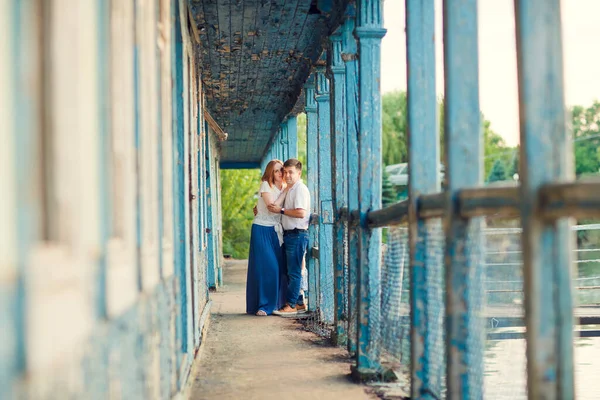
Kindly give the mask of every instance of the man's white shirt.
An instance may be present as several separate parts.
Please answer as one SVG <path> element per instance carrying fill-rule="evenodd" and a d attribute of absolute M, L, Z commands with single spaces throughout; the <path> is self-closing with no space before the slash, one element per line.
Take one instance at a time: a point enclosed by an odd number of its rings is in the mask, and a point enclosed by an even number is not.
<path fill-rule="evenodd" d="M 283 207 L 287 210 L 298 209 L 302 209 L 306 210 L 306 216 L 303 218 L 295 218 L 284 215 L 282 217 L 283 230 L 304 229 L 308 229 L 310 217 L 310 193 L 306 185 L 299 179 L 289 190 L 286 196 Z"/>

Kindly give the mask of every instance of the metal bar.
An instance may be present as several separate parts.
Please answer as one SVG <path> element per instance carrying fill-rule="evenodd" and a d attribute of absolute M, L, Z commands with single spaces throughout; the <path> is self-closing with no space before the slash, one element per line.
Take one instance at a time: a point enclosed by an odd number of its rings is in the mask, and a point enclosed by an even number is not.
<path fill-rule="evenodd" d="M 332 146 L 330 108 L 330 89 L 325 67 L 316 67 L 316 96 L 318 120 L 318 162 L 319 166 L 318 183 L 319 200 L 318 207 L 320 215 L 318 239 L 318 247 L 324 249 L 319 258 L 319 268 L 320 306 L 322 322 L 334 323 L 334 281 L 333 236 L 333 225 L 335 212 L 333 206 L 332 173 Z"/>
<path fill-rule="evenodd" d="M 357 26 L 355 32 L 358 39 L 359 51 L 359 144 L 359 205 L 360 217 L 359 240 L 358 298 L 359 305 L 358 320 L 358 330 L 357 363 L 353 371 L 355 378 L 361 379 L 370 378 L 381 369 L 379 358 L 380 348 L 379 332 L 380 310 L 381 230 L 368 228 L 368 211 L 381 208 L 381 98 L 380 87 L 381 41 L 386 31 L 383 27 L 383 5 L 381 0 L 357 0 Z"/>
<path fill-rule="evenodd" d="M 570 220 L 561 220 L 554 223 L 543 220 L 538 199 L 539 192 L 544 185 L 573 177 L 572 165 L 568 161 L 572 148 L 567 137 L 564 107 L 563 67 L 560 0 L 515 0 L 517 40 L 517 53 L 521 130 L 521 210 L 526 320 L 528 387 L 529 399 L 563 399 L 574 398 L 572 286 L 570 277 L 572 236 L 570 232 Z"/>
<path fill-rule="evenodd" d="M 428 218 L 439 218 L 443 217 L 446 213 L 447 209 L 447 193 L 439 193 L 423 195 L 419 196 L 417 200 L 417 209 L 419 218 L 427 219 Z"/>
<path fill-rule="evenodd" d="M 342 58 L 345 64 L 347 139 L 347 153 L 348 173 L 347 180 L 348 188 L 358 188 L 358 167 L 359 163 L 358 148 L 358 78 L 357 45 L 353 35 L 355 24 L 355 17 L 352 5 L 348 5 L 349 14 L 343 26 L 343 51 Z M 350 354 L 355 354 L 357 346 L 357 336 L 358 294 L 357 290 L 359 257 L 358 252 L 358 230 L 352 219 L 353 213 L 358 213 L 359 201 L 357 190 L 348 190 L 348 271 L 348 343 L 347 347 Z"/>
<path fill-rule="evenodd" d="M 520 202 L 518 185 L 511 187 L 487 187 L 471 189 L 463 189 L 458 194 L 460 214 L 464 218 L 469 218 L 481 216 L 506 217 L 519 217 L 519 204 Z"/>
<path fill-rule="evenodd" d="M 345 240 L 347 236 L 345 219 L 339 218 L 341 210 L 347 206 L 348 192 L 346 178 L 348 174 L 346 143 L 347 138 L 345 100 L 346 93 L 345 86 L 345 68 L 342 58 L 342 33 L 341 29 L 330 37 L 329 63 L 329 72 L 331 79 L 331 108 L 332 132 L 332 147 L 333 163 L 332 184 L 333 190 L 334 212 L 337 216 L 335 219 L 333 236 L 334 240 L 333 247 L 334 275 L 334 326 L 333 341 L 339 345 L 346 345 L 347 337 L 347 285 L 345 274 L 347 263 L 345 256 Z"/>
<path fill-rule="evenodd" d="M 314 76 L 310 76 L 305 86 L 307 125 L 307 184 L 311 197 L 311 203 L 315 209 L 319 203 L 318 198 L 319 194 L 317 190 L 319 169 L 318 160 L 318 134 L 317 105 L 315 99 L 315 81 Z M 308 269 L 309 299 L 308 307 L 312 311 L 318 310 L 317 298 L 317 264 L 314 257 L 307 257 L 306 264 Z M 311 223 L 309 226 L 309 248 L 318 247 L 318 226 L 312 222 L 316 220 L 311 217 Z"/>
<path fill-rule="evenodd" d="M 431 283 L 436 281 L 436 277 L 442 274 L 440 267 L 428 257 L 432 238 L 426 222 L 419 214 L 419 196 L 440 191 L 440 184 L 438 171 L 440 158 L 435 77 L 435 43 L 432 39 L 435 34 L 434 0 L 406 0 L 406 30 L 408 94 L 407 103 L 408 130 L 409 180 L 409 199 L 405 202 L 397 204 L 403 214 L 397 213 L 403 218 L 399 222 L 409 217 L 411 332 L 411 398 L 415 399 L 436 397 L 441 399 L 443 387 L 443 368 L 439 359 L 433 359 L 433 350 L 438 343 L 443 343 L 443 311 L 438 308 L 444 303 L 441 293 Z M 436 292 L 439 298 L 435 300 Z"/>
<path fill-rule="evenodd" d="M 409 213 L 409 201 L 405 200 L 382 209 L 369 212 L 367 217 L 368 219 L 368 224 L 369 228 L 377 228 L 398 225 L 408 221 Z"/>
<path fill-rule="evenodd" d="M 478 186 L 482 181 L 482 141 L 479 98 L 477 25 L 477 0 L 444 0 L 444 27 L 445 105 L 445 146 L 448 178 L 445 231 L 446 239 L 445 259 L 446 273 L 446 331 L 447 399 L 483 398 L 483 384 L 484 320 L 480 317 L 483 303 L 483 268 L 477 252 L 481 250 L 481 221 L 462 219 L 458 205 L 458 193 L 462 188 Z"/>

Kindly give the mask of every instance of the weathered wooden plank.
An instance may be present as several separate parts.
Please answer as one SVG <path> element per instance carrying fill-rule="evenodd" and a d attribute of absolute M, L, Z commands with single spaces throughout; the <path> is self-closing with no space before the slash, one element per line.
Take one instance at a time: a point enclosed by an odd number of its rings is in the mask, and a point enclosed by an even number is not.
<path fill-rule="evenodd" d="M 428 194 L 424 194 L 418 197 L 418 214 L 420 218 L 438 218 L 443 217 L 446 213 L 447 197 L 447 193 L 443 192 L 442 193 Z"/>
<path fill-rule="evenodd" d="M 355 26 L 355 14 L 352 7 L 348 7 L 350 12 L 343 26 L 342 43 L 343 48 L 342 59 L 345 65 L 345 74 L 347 134 L 347 154 L 348 174 L 347 178 L 348 192 L 348 215 L 359 210 L 359 199 L 358 190 L 350 190 L 358 187 L 359 156 L 358 149 L 358 68 L 356 39 L 353 35 Z M 349 217 L 348 230 L 348 339 L 348 351 L 355 355 L 358 341 L 357 335 L 358 297 L 358 266 L 359 262 L 358 245 L 358 230 Z"/>
<path fill-rule="evenodd" d="M 462 189 L 458 194 L 460 214 L 464 218 L 470 218 L 480 216 L 485 216 L 499 218 L 511 218 L 518 217 L 519 213 L 519 205 L 520 199 L 518 186 L 512 185 L 503 187 L 487 187 L 472 189 Z"/>
<path fill-rule="evenodd" d="M 600 182 L 594 179 L 593 181 L 580 181 L 572 183 L 555 183 L 544 185 L 540 188 L 539 194 L 540 200 L 540 206 L 545 217 L 550 218 L 572 217 L 577 218 L 583 218 L 600 217 Z"/>
<path fill-rule="evenodd" d="M 357 21 L 355 33 L 358 39 L 359 56 L 359 145 L 359 203 L 360 217 L 359 240 L 358 302 L 359 306 L 358 319 L 358 331 L 357 362 L 353 372 L 356 377 L 360 379 L 369 377 L 379 372 L 380 366 L 379 356 L 380 350 L 380 338 L 379 334 L 380 308 L 381 230 L 368 228 L 368 211 L 381 209 L 381 95 L 380 91 L 381 41 L 386 31 L 383 27 L 383 3 L 379 0 L 358 0 L 357 5 Z"/>
<path fill-rule="evenodd" d="M 434 1 L 406 0 L 406 23 L 408 99 L 407 109 L 408 115 L 409 187 L 409 199 L 406 206 L 409 223 L 411 316 L 411 382 L 412 398 L 442 397 L 443 368 L 439 368 L 441 360 L 433 358 L 435 346 L 443 342 L 440 320 L 442 314 L 439 308 L 444 299 L 435 297 L 440 291 L 432 285 L 439 273 L 437 263 L 431 263 L 432 238 L 426 222 L 419 213 L 419 195 L 437 193 L 440 189 L 438 168 L 440 158 L 435 77 L 435 48 Z"/>
<path fill-rule="evenodd" d="M 483 398 L 483 360 L 484 322 L 480 315 L 483 299 L 483 264 L 477 255 L 481 248 L 480 231 L 482 221 L 462 219 L 456 201 L 461 188 L 479 186 L 482 182 L 482 141 L 479 99 L 478 50 L 477 37 L 477 0 L 444 0 L 444 11 L 445 121 L 445 143 L 448 183 L 447 190 L 449 198 L 446 209 L 445 233 L 446 237 L 445 261 L 446 271 L 446 313 L 447 395 L 449 399 Z"/>
<path fill-rule="evenodd" d="M 185 144 L 185 118 L 187 114 L 185 110 L 186 104 L 184 95 L 185 81 L 184 67 L 185 63 L 184 54 L 184 46 L 181 28 L 180 7 L 180 0 L 173 0 L 172 5 L 172 58 L 171 56 L 173 87 L 172 97 L 173 105 L 173 162 L 174 180 L 173 185 L 174 211 L 174 238 L 175 272 L 177 278 L 180 301 L 176 330 L 178 343 L 181 343 L 181 351 L 178 355 L 177 365 L 181 365 L 184 355 L 190 351 L 190 340 L 189 313 L 191 309 L 189 305 L 190 295 L 188 288 L 190 280 L 188 265 L 189 259 L 189 242 L 186 238 L 189 231 L 187 205 L 189 197 L 187 189 L 185 161 L 186 157 Z"/>
<path fill-rule="evenodd" d="M 566 399 L 574 397 L 573 339 L 573 321 L 571 271 L 572 236 L 570 232 L 570 220 L 547 222 L 542 219 L 538 195 L 543 185 L 573 177 L 573 165 L 568 162 L 572 149 L 566 130 L 563 77 L 563 66 L 560 1 L 519 0 L 515 2 L 517 37 L 517 55 L 521 128 L 521 156 L 520 160 L 521 190 L 521 212 L 524 272 L 525 302 L 527 329 L 527 365 L 529 398 Z"/>
<path fill-rule="evenodd" d="M 311 204 L 315 205 L 319 205 L 318 180 L 319 171 L 318 158 L 318 134 L 317 105 L 315 99 L 315 90 L 316 88 L 314 76 L 311 76 L 304 88 L 306 99 L 307 133 L 307 164 L 306 181 L 311 197 Z M 314 257 L 307 257 L 306 262 L 308 270 L 309 301 L 308 306 L 311 311 L 315 311 L 318 306 L 317 284 L 318 278 L 316 268 L 316 263 Z M 309 225 L 309 249 L 318 246 L 318 225 L 312 224 Z"/>
<path fill-rule="evenodd" d="M 341 209 L 347 206 L 348 189 L 346 179 L 348 172 L 346 143 L 347 139 L 346 122 L 346 110 L 345 67 L 342 58 L 342 30 L 340 29 L 330 37 L 329 58 L 329 70 L 331 78 L 331 85 L 332 146 L 331 150 L 333 158 L 332 182 L 334 205 L 334 211 L 336 215 L 333 235 L 334 239 L 333 246 L 334 274 L 334 317 L 335 329 L 333 335 L 333 341 L 339 345 L 346 345 L 347 337 L 347 284 L 345 274 L 347 263 L 345 256 L 345 242 L 347 235 L 346 220 L 339 218 Z"/>
<path fill-rule="evenodd" d="M 326 74 L 325 67 L 317 67 L 316 72 L 316 92 L 315 99 L 317 103 L 318 123 L 318 160 L 319 166 L 318 183 L 319 203 L 316 203 L 320 214 L 319 224 L 318 247 L 323 250 L 319 255 L 320 285 L 320 307 L 322 320 L 327 323 L 334 323 L 334 299 L 333 232 L 334 213 L 333 204 L 332 175 L 332 146 L 330 108 L 330 84 Z"/>
<path fill-rule="evenodd" d="M 409 204 L 408 200 L 406 200 L 381 209 L 373 211 L 368 213 L 368 226 L 371 228 L 378 228 L 397 225 L 404 223 L 408 221 L 409 208 Z"/>

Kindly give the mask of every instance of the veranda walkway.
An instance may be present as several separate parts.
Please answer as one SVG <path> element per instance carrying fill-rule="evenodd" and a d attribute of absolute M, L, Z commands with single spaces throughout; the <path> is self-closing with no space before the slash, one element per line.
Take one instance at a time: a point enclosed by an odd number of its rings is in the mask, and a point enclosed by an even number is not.
<path fill-rule="evenodd" d="M 202 346 L 191 374 L 190 385 L 183 397 L 196 400 L 201 399 L 336 399 L 373 399 L 378 397 L 367 393 L 368 387 L 352 383 L 349 377 L 351 360 L 343 348 L 331 346 L 314 334 L 303 330 L 299 321 L 275 316 L 261 318 L 245 314 L 245 303 L 246 261 L 231 261 L 224 266 L 224 286 L 211 296 L 213 301 L 211 317 L 206 341 Z"/>

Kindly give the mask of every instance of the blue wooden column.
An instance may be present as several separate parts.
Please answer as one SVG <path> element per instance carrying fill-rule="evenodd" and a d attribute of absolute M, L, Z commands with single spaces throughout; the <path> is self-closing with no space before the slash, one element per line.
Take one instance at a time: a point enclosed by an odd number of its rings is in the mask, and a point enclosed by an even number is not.
<path fill-rule="evenodd" d="M 574 399 L 573 350 L 573 309 L 571 276 L 572 266 L 571 257 L 573 244 L 570 229 L 570 219 L 552 223 L 542 220 L 537 200 L 540 186 L 555 181 L 573 177 L 573 166 L 569 159 L 573 147 L 567 135 L 565 123 L 560 1 L 521 0 L 515 2 L 516 14 L 521 146 L 520 174 L 521 180 L 521 212 L 524 271 L 527 351 L 528 390 L 530 399 Z"/>
<path fill-rule="evenodd" d="M 482 184 L 482 140 L 479 99 L 477 24 L 477 0 L 446 0 L 444 4 L 445 123 L 445 144 L 447 167 L 447 190 L 449 198 L 445 224 L 446 244 L 445 264 L 446 268 L 446 315 L 447 395 L 449 399 L 483 398 L 483 362 L 484 330 L 483 319 L 480 315 L 484 298 L 482 293 L 483 277 L 483 266 L 481 232 L 481 220 L 465 220 L 459 215 L 457 196 L 459 190 L 466 187 L 474 187 Z"/>
<path fill-rule="evenodd" d="M 345 64 L 345 88 L 347 143 L 347 157 L 348 173 L 347 177 L 348 195 L 348 211 L 350 215 L 359 208 L 358 182 L 359 161 L 358 148 L 358 75 L 357 44 L 354 36 L 355 18 L 354 13 L 349 15 L 343 25 L 343 53 L 342 58 Z M 355 354 L 357 346 L 358 286 L 358 267 L 359 263 L 358 242 L 358 230 L 354 223 L 348 223 L 348 230 L 348 326 L 348 343 L 347 347 L 350 354 Z"/>
<path fill-rule="evenodd" d="M 298 146 L 297 123 L 297 116 L 290 116 L 285 123 L 287 124 L 287 158 L 298 158 Z"/>
<path fill-rule="evenodd" d="M 215 186 L 215 177 L 213 167 L 214 165 L 210 140 L 211 134 L 206 123 L 204 123 L 205 127 L 204 132 L 206 140 L 205 150 L 206 166 L 206 178 L 205 182 L 206 192 L 207 219 L 206 223 L 207 234 L 207 268 L 209 280 L 206 290 L 211 287 L 222 286 L 220 259 L 217 253 L 216 238 L 215 239 L 216 229 L 215 217 L 216 211 L 215 202 L 217 194 L 212 191 Z"/>
<path fill-rule="evenodd" d="M 333 339 L 338 345 L 345 345 L 347 340 L 347 283 L 345 279 L 345 270 L 347 263 L 344 250 L 347 233 L 343 220 L 339 218 L 341 209 L 347 206 L 348 189 L 346 183 L 346 177 L 348 176 L 346 143 L 347 139 L 346 122 L 346 114 L 345 67 L 342 58 L 342 33 L 341 29 L 330 37 L 329 62 L 329 71 L 331 78 L 331 118 L 333 126 L 332 135 L 332 148 L 333 163 L 332 180 L 335 220 L 333 239 L 334 285 L 334 319 L 335 327 Z"/>
<path fill-rule="evenodd" d="M 318 134 L 317 105 L 315 99 L 315 78 L 311 75 L 305 85 L 305 109 L 307 117 L 307 161 L 306 176 L 307 184 L 311 197 L 311 204 L 312 212 L 316 212 L 319 203 L 318 182 L 319 171 L 318 156 Z M 319 287 L 318 286 L 319 281 L 318 276 L 318 264 L 312 256 L 311 248 L 318 246 L 318 225 L 311 224 L 309 227 L 309 241 L 308 252 L 306 262 L 308 271 L 309 295 L 309 310 L 314 311 L 320 306 L 317 303 Z"/>
<path fill-rule="evenodd" d="M 330 96 L 329 81 L 326 75 L 326 67 L 317 67 L 316 72 L 316 94 L 315 99 L 317 103 L 318 121 L 318 157 L 319 169 L 318 182 L 319 204 L 314 207 L 319 212 L 319 233 L 318 237 L 319 249 L 320 308 L 322 320 L 328 323 L 334 323 L 334 284 L 333 261 L 333 228 L 334 216 L 332 182 L 332 169 Z"/>
<path fill-rule="evenodd" d="M 408 102 L 407 106 L 408 122 L 409 184 L 409 226 L 411 305 L 411 399 L 429 398 L 432 394 L 442 399 L 443 362 L 432 353 L 437 343 L 443 343 L 443 311 L 439 308 L 444 298 L 435 298 L 436 288 L 431 286 L 431 282 L 435 282 L 435 277 L 444 274 L 428 254 L 432 249 L 432 235 L 427 226 L 436 222 L 428 222 L 418 217 L 417 202 L 419 195 L 435 193 L 440 190 L 438 169 L 439 157 L 439 136 L 437 118 L 437 106 L 435 76 L 435 49 L 434 0 L 406 0 L 406 18 Z"/>
<path fill-rule="evenodd" d="M 380 333 L 381 229 L 370 229 L 367 224 L 367 212 L 381 208 L 381 184 L 382 180 L 381 167 L 381 94 L 380 90 L 381 68 L 381 40 L 387 31 L 383 27 L 383 5 L 381 0 L 357 0 L 357 24 L 355 33 L 358 39 L 359 57 L 359 205 L 360 218 L 359 239 L 358 304 L 359 302 L 357 362 L 354 374 L 361 379 L 375 374 L 380 368 L 379 357 Z"/>
<path fill-rule="evenodd" d="M 280 135 L 281 133 L 279 145 L 280 151 L 280 157 L 279 159 L 285 162 L 289 157 L 288 148 L 288 128 L 287 121 L 285 121 L 281 123 L 280 128 Z"/>

